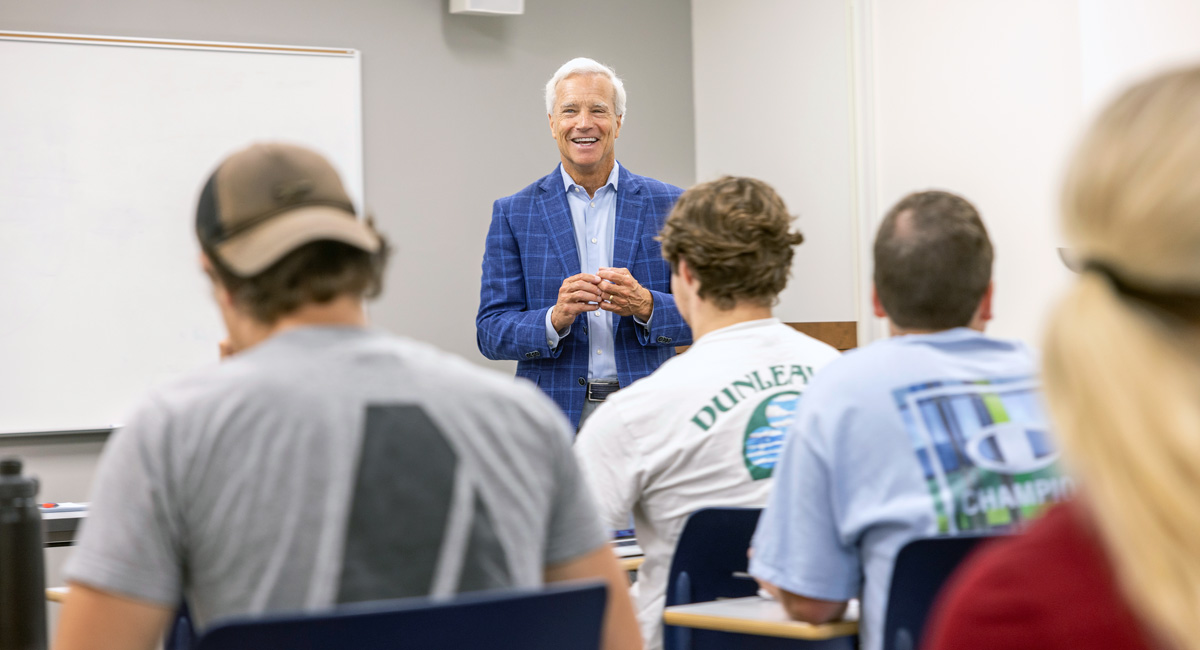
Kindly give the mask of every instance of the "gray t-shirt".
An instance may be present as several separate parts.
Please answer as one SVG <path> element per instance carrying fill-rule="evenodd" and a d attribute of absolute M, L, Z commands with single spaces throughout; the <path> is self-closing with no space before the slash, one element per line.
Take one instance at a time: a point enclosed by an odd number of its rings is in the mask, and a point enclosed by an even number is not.
<path fill-rule="evenodd" d="M 173 607 L 185 596 L 199 625 L 230 615 L 323 608 L 338 603 L 542 584 L 544 566 L 572 560 L 601 547 L 607 538 L 570 452 L 570 427 L 554 405 L 532 386 L 476 367 L 426 345 L 354 327 L 314 327 L 287 331 L 227 361 L 152 392 L 106 446 L 93 490 L 88 522 L 66 569 L 68 579 L 116 593 Z"/>

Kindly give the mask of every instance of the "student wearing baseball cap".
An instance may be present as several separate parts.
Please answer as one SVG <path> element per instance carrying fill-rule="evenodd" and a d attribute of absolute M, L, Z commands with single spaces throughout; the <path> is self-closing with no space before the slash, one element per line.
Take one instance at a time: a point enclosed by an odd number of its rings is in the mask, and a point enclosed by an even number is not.
<path fill-rule="evenodd" d="M 227 329 L 231 358 L 151 391 L 106 446 L 95 483 L 88 523 L 65 571 L 72 588 L 60 619 L 57 648 L 153 648 L 180 602 L 186 598 L 199 628 L 228 616 L 329 608 L 341 603 L 461 592 L 587 577 L 610 581 L 605 648 L 640 648 L 636 624 L 621 574 L 570 451 L 571 428 L 553 404 L 530 385 L 520 384 L 420 343 L 368 328 L 363 299 L 378 295 L 389 246 L 368 221 L 359 220 L 334 168 L 316 152 L 288 144 L 256 144 L 225 159 L 201 191 L 195 222 L 202 262 Z"/>

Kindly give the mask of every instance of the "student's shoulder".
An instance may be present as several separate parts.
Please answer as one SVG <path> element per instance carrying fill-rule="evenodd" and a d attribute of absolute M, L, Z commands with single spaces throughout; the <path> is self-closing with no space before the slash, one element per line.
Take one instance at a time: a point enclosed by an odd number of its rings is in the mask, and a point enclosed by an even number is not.
<path fill-rule="evenodd" d="M 611 413 L 620 412 L 624 414 L 633 413 L 652 414 L 661 409 L 664 404 L 672 403 L 679 395 L 690 394 L 688 380 L 694 369 L 690 358 L 684 358 L 688 355 L 678 355 L 669 359 L 650 374 L 637 380 L 628 386 L 622 388 L 608 397 L 603 408 Z"/>
<path fill-rule="evenodd" d="M 423 386 L 422 392 L 426 399 L 446 407 L 474 413 L 476 417 L 492 420 L 506 428 L 537 430 L 557 435 L 565 424 L 565 417 L 554 403 L 531 382 L 488 368 L 481 367 L 453 354 L 427 343 L 405 339 L 397 339 L 393 344 L 404 351 L 406 360 Z"/>
<path fill-rule="evenodd" d="M 792 346 L 796 353 L 812 359 L 811 363 L 824 364 L 842 356 L 841 352 L 831 345 L 812 336 L 799 331 L 787 325 L 780 323 L 775 330 L 783 343 Z"/>
<path fill-rule="evenodd" d="M 620 431 L 622 436 L 630 436 L 642 439 L 670 434 L 679 428 L 674 424 L 682 404 L 693 398 L 701 387 L 707 384 L 706 376 L 712 373 L 711 367 L 706 367 L 700 355 L 690 352 L 669 359 L 652 373 L 610 395 L 598 409 L 581 431 L 581 435 L 589 430 L 602 431 L 604 436 L 612 436 L 614 431 Z"/>
<path fill-rule="evenodd" d="M 421 383 L 438 390 L 449 389 L 462 398 L 495 395 L 503 398 L 522 399 L 541 394 L 530 382 L 516 379 L 511 375 L 473 364 L 457 355 L 425 342 L 398 336 L 388 336 L 381 344 L 392 348 L 410 371 L 419 377 Z"/>
<path fill-rule="evenodd" d="M 212 403 L 225 399 L 235 398 L 256 386 L 265 382 L 267 377 L 259 365 L 247 363 L 235 356 L 229 360 L 211 363 L 156 386 L 147 393 L 139 405 L 148 408 L 156 406 L 172 412 L 196 408 L 203 408 Z"/>
<path fill-rule="evenodd" d="M 826 386 L 836 387 L 848 383 L 858 384 L 871 381 L 878 376 L 880 370 L 892 367 L 907 356 L 906 352 L 898 349 L 891 340 L 882 340 L 857 348 L 838 353 L 817 373 L 811 389 L 822 389 Z"/>

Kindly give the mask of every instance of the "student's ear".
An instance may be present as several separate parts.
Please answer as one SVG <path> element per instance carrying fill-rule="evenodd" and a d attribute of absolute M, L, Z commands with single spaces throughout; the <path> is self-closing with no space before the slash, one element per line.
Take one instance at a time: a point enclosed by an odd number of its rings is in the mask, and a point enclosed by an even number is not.
<path fill-rule="evenodd" d="M 685 260 L 681 258 L 678 263 L 678 273 L 681 279 L 684 281 L 685 285 L 691 289 L 695 289 L 700 282 Z"/>
<path fill-rule="evenodd" d="M 879 318 L 887 318 L 888 316 L 878 296 L 877 290 L 874 284 L 872 284 L 871 293 L 871 297 L 874 315 Z"/>
<path fill-rule="evenodd" d="M 978 319 L 982 322 L 990 321 L 993 317 L 992 310 L 992 300 L 994 291 L 994 282 L 989 282 L 979 306 L 978 313 Z"/>

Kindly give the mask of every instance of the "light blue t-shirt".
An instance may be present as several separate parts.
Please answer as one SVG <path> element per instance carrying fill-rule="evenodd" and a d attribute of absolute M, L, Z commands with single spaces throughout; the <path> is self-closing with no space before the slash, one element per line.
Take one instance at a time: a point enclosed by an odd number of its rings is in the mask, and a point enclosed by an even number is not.
<path fill-rule="evenodd" d="M 790 592 L 811 598 L 834 601 L 862 598 L 861 648 L 872 650 L 882 648 L 882 630 L 893 562 L 899 548 L 914 537 L 1000 529 L 1036 516 L 1045 505 L 1065 498 L 1071 490 L 1069 479 L 1059 476 L 1056 448 L 1048 438 L 1033 354 L 1021 343 L 990 338 L 974 330 L 959 328 L 936 333 L 894 337 L 852 352 L 826 366 L 807 389 L 775 474 L 774 486 L 754 539 L 750 573 Z"/>

